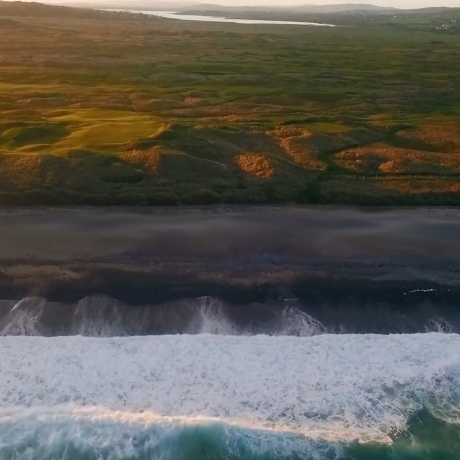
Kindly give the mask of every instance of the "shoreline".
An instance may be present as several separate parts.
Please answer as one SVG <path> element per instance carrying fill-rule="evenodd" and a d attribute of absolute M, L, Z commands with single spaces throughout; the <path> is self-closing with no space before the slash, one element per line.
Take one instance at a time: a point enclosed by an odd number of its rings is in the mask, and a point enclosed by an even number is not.
<path fill-rule="evenodd" d="M 30 295 L 49 296 L 58 300 L 63 292 L 71 299 L 97 293 L 134 299 L 144 292 L 142 301 L 155 302 L 155 295 L 147 293 L 164 290 L 163 299 L 183 290 L 193 296 L 210 295 L 234 291 L 308 290 L 323 284 L 325 293 L 330 287 L 351 283 L 357 293 L 369 286 L 391 284 L 420 290 L 435 285 L 453 289 L 460 286 L 460 246 L 456 236 L 460 227 L 460 210 L 451 208 L 364 210 L 354 208 L 316 207 L 296 208 L 247 207 L 225 208 L 209 208 L 118 210 L 110 209 L 58 208 L 0 210 L 0 298 L 20 298 Z M 122 285 L 128 294 L 120 295 Z M 261 296 L 253 294 L 261 302 Z"/>
<path fill-rule="evenodd" d="M 0 306 L 0 331 L 22 323 L 14 319 L 16 314 L 38 319 L 45 335 L 87 334 L 86 329 L 76 329 L 75 321 L 83 308 L 84 323 L 130 335 L 189 333 L 191 324 L 208 319 L 224 326 L 229 323 L 259 334 L 291 321 L 294 335 L 302 323 L 316 322 L 329 331 L 360 333 L 411 333 L 441 330 L 460 332 L 460 310 L 457 305 L 460 294 L 460 244 L 457 237 L 460 224 L 460 209 L 362 209 L 333 207 L 275 207 L 198 208 L 170 209 L 32 209 L 0 210 Z M 286 317 L 294 313 L 294 321 Z"/>

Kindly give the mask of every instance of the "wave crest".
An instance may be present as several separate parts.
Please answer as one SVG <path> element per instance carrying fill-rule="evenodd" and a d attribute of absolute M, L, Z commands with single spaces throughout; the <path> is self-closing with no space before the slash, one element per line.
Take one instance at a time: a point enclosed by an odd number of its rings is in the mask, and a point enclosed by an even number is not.
<path fill-rule="evenodd" d="M 32 297 L 28 298 L 24 298 L 15 304 L 0 323 L 0 335 L 27 336 L 38 336 L 43 334 L 40 331 L 40 320 L 47 302 L 46 299 L 39 297 Z"/>
<path fill-rule="evenodd" d="M 460 336 L 433 333 L 407 336 L 341 335 L 325 335 L 305 338 L 256 336 L 252 337 L 217 336 L 206 334 L 197 336 L 129 337 L 102 339 L 75 337 L 44 338 L 40 337 L 5 337 L 0 339 L 0 380 L 3 408 L 54 406 L 70 403 L 85 406 L 101 406 L 114 411 L 150 411 L 167 416 L 196 416 L 217 417 L 228 421 L 249 420 L 259 426 L 271 427 L 330 440 L 334 437 L 384 441 L 393 433 L 404 429 L 409 416 L 425 407 L 433 416 L 451 423 L 459 423 L 460 385 Z"/>
<path fill-rule="evenodd" d="M 72 327 L 72 335 L 79 335 L 95 337 L 102 337 L 121 336 L 126 335 L 123 325 L 123 319 L 119 307 L 119 301 L 108 296 L 104 295 L 93 295 L 80 300 L 77 305 L 73 316 Z"/>
<path fill-rule="evenodd" d="M 166 417 L 150 412 L 140 414 L 111 411 L 103 408 L 62 406 L 57 408 L 43 408 L 25 411 L 0 410 L 0 444 L 3 460 L 33 458 L 71 459 L 76 458 L 115 460 L 142 459 L 182 460 L 215 459 L 261 459 L 280 460 L 288 458 L 302 460 L 326 457 L 331 460 L 340 458 L 344 452 L 341 444 L 309 439 L 297 434 L 254 426 L 249 423 L 227 423 L 216 418 L 196 417 Z"/>
<path fill-rule="evenodd" d="M 306 337 L 329 333 L 400 333 L 433 332 L 454 333 L 460 331 L 460 319 L 452 321 L 440 314 L 429 315 L 422 303 L 419 311 L 414 311 L 411 315 L 392 311 L 388 305 L 382 311 L 367 307 L 337 308 L 332 306 L 304 305 L 295 299 L 280 299 L 262 304 L 234 305 L 225 303 L 215 297 L 186 298 L 154 305 L 132 306 L 106 295 L 89 295 L 75 304 L 51 302 L 39 297 L 29 297 L 18 301 L 0 301 L 0 336 L 14 335 L 35 336 L 78 335 L 94 337 L 106 337 L 140 335 L 187 334 L 241 335 L 246 336 L 261 334 L 270 335 Z"/>

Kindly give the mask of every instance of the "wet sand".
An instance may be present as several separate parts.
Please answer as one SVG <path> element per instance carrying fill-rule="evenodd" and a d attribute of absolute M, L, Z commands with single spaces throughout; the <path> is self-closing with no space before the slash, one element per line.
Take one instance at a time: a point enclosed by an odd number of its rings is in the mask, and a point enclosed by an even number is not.
<path fill-rule="evenodd" d="M 182 300 L 208 296 L 234 306 L 228 310 L 242 324 L 259 315 L 250 305 L 280 305 L 286 299 L 295 299 L 328 324 L 351 324 L 348 316 L 354 312 L 353 327 L 364 321 L 368 331 L 370 323 L 388 323 L 386 330 L 393 330 L 394 311 L 410 316 L 410 328 L 416 318 L 441 317 L 460 322 L 457 300 L 460 293 L 460 211 L 456 209 L 360 209 L 325 207 L 297 208 L 240 208 L 99 209 L 5 209 L 0 212 L 0 299 L 15 301 L 28 297 L 42 297 L 57 304 L 48 306 L 50 322 L 62 323 L 58 313 L 64 305 L 74 305 L 68 309 L 69 318 L 78 300 L 101 293 L 119 301 L 129 310 L 136 305 L 171 313 L 174 308 L 183 311 Z M 5 316 L 13 304 L 6 301 L 0 308 Z"/>
<path fill-rule="evenodd" d="M 255 296 L 258 290 L 299 288 L 326 284 L 331 289 L 361 282 L 361 287 L 404 283 L 421 288 L 434 284 L 453 287 L 460 286 L 460 211 L 455 209 L 364 210 L 328 207 L 304 208 L 243 208 L 237 208 L 107 209 L 8 209 L 0 211 L 0 296 L 12 295 L 16 298 L 29 294 L 56 297 L 100 293 L 129 296 L 133 302 L 138 297 L 149 297 L 150 302 L 161 296 L 157 288 L 192 293 L 197 290 L 253 291 Z"/>

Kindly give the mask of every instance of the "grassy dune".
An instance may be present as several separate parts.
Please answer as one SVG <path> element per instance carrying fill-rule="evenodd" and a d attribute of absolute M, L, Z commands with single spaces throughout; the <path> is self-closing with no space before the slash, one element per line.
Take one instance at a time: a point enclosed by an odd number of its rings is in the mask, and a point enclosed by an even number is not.
<path fill-rule="evenodd" d="M 407 15 L 407 21 L 397 25 L 373 24 L 368 19 L 336 28 L 253 26 L 172 21 L 136 15 L 0 2 L 0 204 L 168 204 L 251 203 L 460 204 L 460 36 L 453 32 L 413 27 L 417 17 Z"/>

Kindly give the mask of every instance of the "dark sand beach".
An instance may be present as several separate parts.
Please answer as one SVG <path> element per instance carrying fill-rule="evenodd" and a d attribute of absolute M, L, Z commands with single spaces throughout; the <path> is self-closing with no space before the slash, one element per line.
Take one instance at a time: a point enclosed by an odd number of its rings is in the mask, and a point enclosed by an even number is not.
<path fill-rule="evenodd" d="M 37 298 L 47 300 L 44 318 L 52 330 L 68 331 L 79 300 L 90 297 L 88 310 L 97 310 L 104 316 L 116 303 L 116 310 L 131 319 L 122 318 L 122 323 L 139 321 L 140 312 L 144 315 L 139 333 L 171 331 L 182 321 L 187 323 L 191 301 L 197 309 L 205 298 L 220 302 L 222 310 L 237 324 L 248 325 L 264 316 L 264 321 L 275 321 L 277 312 L 291 301 L 330 328 L 358 331 L 390 332 L 423 330 L 435 323 L 434 327 L 457 327 L 460 317 L 456 301 L 460 292 L 460 244 L 458 237 L 460 226 L 460 211 L 456 209 L 361 209 L 326 207 L 283 208 L 265 207 L 241 207 L 237 208 L 93 209 L 39 209 L 3 210 L 0 215 L 0 297 L 8 301 L 1 305 L 2 316 L 6 315 L 17 301 L 28 297 L 36 309 Z M 395 322 L 395 314 L 401 314 L 401 321 Z"/>

